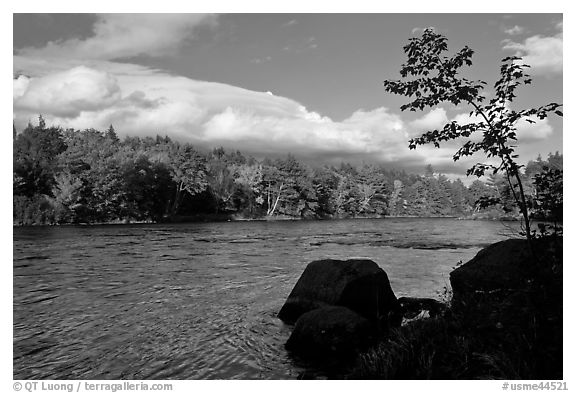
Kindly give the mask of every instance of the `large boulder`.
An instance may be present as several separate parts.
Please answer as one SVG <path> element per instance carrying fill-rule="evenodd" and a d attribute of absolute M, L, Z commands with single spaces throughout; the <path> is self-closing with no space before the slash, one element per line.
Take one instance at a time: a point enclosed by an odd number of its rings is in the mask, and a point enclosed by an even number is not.
<path fill-rule="evenodd" d="M 327 306 L 304 313 L 296 323 L 294 329 L 285 346 L 289 351 L 302 356 L 327 358 L 348 356 L 370 345 L 374 338 L 374 327 L 368 320 L 357 313 L 345 307 L 335 306 Z"/>
<path fill-rule="evenodd" d="M 392 290 L 386 273 L 373 261 L 366 259 L 336 260 L 329 259 L 311 262 L 306 268 L 293 289 L 278 315 L 280 319 L 289 324 L 295 323 L 302 314 L 312 310 L 330 305 L 347 307 L 370 321 L 379 327 L 390 326 L 399 326 L 401 319 L 398 302 Z"/>
<path fill-rule="evenodd" d="M 526 240 L 520 239 L 509 239 L 491 245 L 479 251 L 473 259 L 454 270 L 450 274 L 450 280 L 453 292 L 453 299 L 457 301 L 479 294 L 488 294 L 492 292 L 510 292 L 524 287 L 531 274 L 531 270 L 534 266 L 529 248 Z"/>

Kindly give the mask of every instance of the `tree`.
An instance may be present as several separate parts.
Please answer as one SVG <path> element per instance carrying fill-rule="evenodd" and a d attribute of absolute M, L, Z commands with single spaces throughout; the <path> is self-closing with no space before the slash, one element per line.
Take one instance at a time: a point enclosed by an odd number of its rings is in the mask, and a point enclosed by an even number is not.
<path fill-rule="evenodd" d="M 280 208 L 281 213 L 286 215 L 298 217 L 304 217 L 312 215 L 318 206 L 310 168 L 297 161 L 295 157 L 290 154 L 283 160 L 276 160 L 275 166 L 284 177 L 282 182 L 284 185 Z"/>
<path fill-rule="evenodd" d="M 68 171 L 64 171 L 55 176 L 55 180 L 56 184 L 52 191 L 54 198 L 50 200 L 53 204 L 57 221 L 62 222 L 76 222 L 76 210 L 82 207 L 81 201 L 82 197 L 81 193 L 83 186 L 82 180 L 77 176 Z"/>
<path fill-rule="evenodd" d="M 222 148 L 214 150 L 207 163 L 207 170 L 208 188 L 215 202 L 216 213 L 218 213 L 222 210 L 227 210 L 235 190 L 235 184 L 231 168 L 227 162 L 224 150 Z"/>
<path fill-rule="evenodd" d="M 85 173 L 87 188 L 89 192 L 88 203 L 90 210 L 86 218 L 88 221 L 105 222 L 126 218 L 129 208 L 128 200 L 122 170 L 122 160 L 118 157 L 110 157 L 93 166 L 90 170 Z"/>
<path fill-rule="evenodd" d="M 105 134 L 105 137 L 114 143 L 120 142 L 119 141 L 119 139 L 115 130 L 112 124 L 111 123 L 108 129 Z"/>
<path fill-rule="evenodd" d="M 561 170 L 563 169 L 563 154 L 562 156 L 557 150 L 555 154 L 550 153 L 547 160 L 548 162 L 548 167 Z"/>
<path fill-rule="evenodd" d="M 488 198 L 495 197 L 494 190 L 490 188 L 483 182 L 477 179 L 475 179 L 468 188 L 468 191 L 466 201 L 469 206 L 473 207 L 475 213 L 478 211 L 480 207 L 477 202 L 483 198 Z"/>
<path fill-rule="evenodd" d="M 466 204 L 466 195 L 468 191 L 463 183 L 460 179 L 456 179 L 455 181 L 451 183 L 451 196 L 450 200 L 452 201 L 452 212 L 455 214 L 460 215 L 465 213 L 469 211 L 470 207 Z"/>
<path fill-rule="evenodd" d="M 169 171 L 165 164 L 159 162 L 153 163 L 145 155 L 141 155 L 131 160 L 129 159 L 123 161 L 123 165 L 121 169 L 122 173 L 123 186 L 125 191 L 128 218 L 134 218 L 140 220 L 153 219 L 157 221 L 162 219 L 173 183 L 171 179 Z"/>
<path fill-rule="evenodd" d="M 50 195 L 54 184 L 54 175 L 56 171 L 57 156 L 66 149 L 66 145 L 63 139 L 61 129 L 54 127 L 47 128 L 43 118 L 39 115 L 39 125 L 35 127 L 30 124 L 22 133 L 18 134 L 13 143 L 13 169 L 16 176 L 23 181 L 19 188 L 23 194 L 30 196 L 38 194 Z"/>
<path fill-rule="evenodd" d="M 514 211 L 516 206 L 512 190 L 505 176 L 498 174 L 490 174 L 487 179 L 486 183 L 489 188 L 493 190 L 493 194 L 489 200 L 491 201 L 495 201 L 498 206 L 502 208 L 505 213 L 509 213 Z M 524 187 L 525 191 L 528 198 L 529 193 L 527 188 L 525 184 Z"/>
<path fill-rule="evenodd" d="M 353 178 L 355 173 L 357 176 L 357 171 L 349 172 L 345 172 L 341 170 L 339 171 L 344 173 L 336 173 L 338 178 L 336 187 L 333 195 L 335 212 L 336 216 L 340 218 L 348 216 L 354 216 L 358 210 L 358 201 L 359 197 L 356 191 L 356 183 Z"/>
<path fill-rule="evenodd" d="M 176 145 L 171 155 L 170 170 L 172 178 L 176 184 L 176 191 L 171 210 L 171 215 L 175 215 L 182 201 L 184 191 L 193 196 L 206 190 L 208 184 L 207 177 L 206 161 L 191 145 Z"/>
<path fill-rule="evenodd" d="M 535 194 L 533 202 L 533 206 L 535 213 L 538 218 L 544 219 L 552 222 L 552 225 L 546 224 L 539 224 L 541 233 L 545 233 L 549 227 L 552 229 L 554 234 L 562 234 L 563 208 L 563 170 L 546 166 L 541 173 L 534 175 Z"/>
<path fill-rule="evenodd" d="M 437 184 L 438 190 L 440 215 L 448 215 L 453 214 L 457 203 L 453 198 L 454 196 L 453 192 L 454 190 L 453 185 L 445 175 L 439 173 L 437 180 Z"/>
<path fill-rule="evenodd" d="M 64 132 L 64 139 L 66 143 L 66 150 L 62 152 L 59 157 L 59 166 L 68 168 L 73 172 L 82 168 L 89 169 L 100 165 L 118 152 L 119 146 L 109 137 L 105 136 L 105 134 L 95 129 L 87 129 L 82 131 L 78 131 L 69 129 Z M 131 151 L 124 146 L 124 152 Z"/>
<path fill-rule="evenodd" d="M 262 168 L 262 181 L 265 187 L 266 201 L 262 198 L 257 200 L 260 203 L 266 203 L 266 216 L 273 216 L 278 206 L 278 204 L 285 191 L 285 184 L 286 174 L 281 171 L 275 166 L 271 164 L 264 164 Z"/>
<path fill-rule="evenodd" d="M 359 199 L 358 213 L 383 215 L 385 213 L 388 207 L 387 186 L 387 182 L 383 172 L 378 167 L 371 165 L 365 165 L 358 171 L 357 182 L 357 192 Z"/>
<path fill-rule="evenodd" d="M 250 216 L 254 216 L 254 207 L 256 204 L 263 205 L 264 201 L 262 195 L 262 166 L 259 164 L 245 164 L 233 164 L 231 168 L 234 178 L 234 183 L 236 184 L 235 203 L 241 207 L 246 207 Z"/>
<path fill-rule="evenodd" d="M 389 199 L 389 209 L 388 214 L 396 216 L 401 215 L 404 211 L 404 202 L 401 198 L 402 193 L 404 188 L 404 186 L 401 180 L 395 179 L 393 182 L 393 189 Z"/>
<path fill-rule="evenodd" d="M 525 168 L 525 175 L 529 178 L 531 179 L 535 174 L 542 172 L 543 168 L 546 164 L 546 162 L 542 160 L 542 158 L 540 154 L 539 154 L 536 160 L 530 160 L 527 164 Z"/>
<path fill-rule="evenodd" d="M 431 164 L 427 164 L 425 168 L 425 175 L 423 175 L 427 178 L 433 178 L 434 176 L 434 170 Z"/>
<path fill-rule="evenodd" d="M 534 199 L 538 192 L 535 182 L 536 177 L 546 171 L 553 169 L 558 170 L 562 172 L 563 166 L 563 155 L 557 151 L 555 154 L 550 153 L 546 161 L 542 160 L 541 154 L 535 161 L 533 159 L 527 163 L 525 170 L 524 177 L 527 193 L 531 195 Z M 539 215 L 539 212 L 535 211 L 536 215 Z M 560 179 L 561 183 L 562 179 Z"/>
<path fill-rule="evenodd" d="M 414 150 L 417 146 L 431 143 L 439 149 L 440 143 L 456 139 L 464 139 L 465 143 L 453 156 L 454 161 L 481 151 L 487 159 L 496 158 L 497 164 L 487 162 L 474 164 L 466 173 L 482 177 L 488 171 L 494 173 L 504 173 L 515 201 L 523 216 L 526 237 L 529 243 L 532 237 L 527 201 L 520 175 L 521 166 L 517 162 L 518 157 L 515 152 L 517 136 L 516 131 L 516 124 L 522 120 L 532 123 L 537 119 L 545 119 L 552 111 L 561 117 L 560 104 L 552 103 L 537 108 L 514 110 L 511 105 L 514 100 L 517 87 L 531 83 L 531 78 L 523 71 L 529 66 L 521 63 L 521 58 L 515 56 L 503 58 L 500 70 L 500 77 L 494 85 L 494 94 L 488 103 L 484 103 L 486 96 L 482 94 L 487 83 L 479 80 L 473 81 L 460 75 L 460 69 L 464 66 L 471 66 L 473 50 L 466 46 L 451 57 L 445 55 L 448 50 L 447 38 L 428 27 L 420 37 L 411 38 L 403 49 L 407 56 L 407 62 L 402 65 L 400 72 L 403 80 L 386 80 L 383 85 L 388 92 L 409 97 L 414 97 L 413 101 L 401 106 L 402 110 L 418 111 L 444 104 L 462 105 L 467 103 L 472 109 L 470 115 L 472 122 L 468 124 L 460 124 L 456 121 L 448 122 L 442 129 L 425 132 L 422 136 L 409 141 L 409 148 Z M 476 133 L 482 133 L 482 139 L 478 141 L 469 138 Z"/>
<path fill-rule="evenodd" d="M 331 217 L 335 214 L 335 209 L 333 195 L 338 186 L 338 177 L 333 170 L 325 167 L 320 168 L 315 168 L 312 181 L 315 191 L 316 197 L 318 201 L 318 207 L 315 211 L 319 217 Z"/>

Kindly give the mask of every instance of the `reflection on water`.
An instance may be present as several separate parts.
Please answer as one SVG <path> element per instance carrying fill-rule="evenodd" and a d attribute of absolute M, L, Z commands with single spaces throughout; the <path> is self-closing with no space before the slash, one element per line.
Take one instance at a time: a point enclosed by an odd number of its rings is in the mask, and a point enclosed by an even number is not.
<path fill-rule="evenodd" d="M 241 222 L 198 224 L 14 228 L 14 327 L 14 379 L 275 379 L 296 378 L 305 371 L 306 365 L 294 362 L 282 348 L 291 330 L 275 317 L 307 263 L 317 259 L 366 257 L 375 261 L 387 272 L 396 295 L 436 297 L 448 281 L 448 274 L 460 260 L 469 260 L 482 246 L 515 234 L 511 223 L 463 221 L 448 219 L 386 219 L 301 222 Z"/>

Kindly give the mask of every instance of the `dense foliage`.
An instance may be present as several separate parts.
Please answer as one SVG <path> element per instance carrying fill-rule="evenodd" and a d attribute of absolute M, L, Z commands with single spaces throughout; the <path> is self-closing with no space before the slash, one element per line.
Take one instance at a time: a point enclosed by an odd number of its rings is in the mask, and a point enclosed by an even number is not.
<path fill-rule="evenodd" d="M 129 137 L 120 140 L 112 126 L 105 133 L 90 129 L 82 131 L 48 127 L 41 118 L 38 126 L 30 125 L 20 133 L 14 132 L 13 212 L 14 224 L 21 225 L 67 223 L 124 222 L 156 222 L 188 219 L 295 218 L 328 218 L 406 216 L 468 216 L 478 211 L 477 200 L 482 197 L 497 197 L 508 202 L 491 213 L 494 217 L 516 213 L 504 180 L 494 176 L 487 182 L 476 180 L 468 188 L 459 180 L 450 180 L 442 174 L 435 174 L 431 166 L 426 167 L 424 175 L 409 174 L 382 166 L 368 165 L 357 167 L 344 163 L 337 167 L 310 167 L 289 154 L 286 158 L 257 160 L 237 152 L 228 152 L 221 148 L 204 152 L 166 137 L 147 138 Z M 541 173 L 547 161 L 539 160 L 528 166 L 531 176 Z M 549 158 L 561 170 L 562 156 L 557 154 Z"/>

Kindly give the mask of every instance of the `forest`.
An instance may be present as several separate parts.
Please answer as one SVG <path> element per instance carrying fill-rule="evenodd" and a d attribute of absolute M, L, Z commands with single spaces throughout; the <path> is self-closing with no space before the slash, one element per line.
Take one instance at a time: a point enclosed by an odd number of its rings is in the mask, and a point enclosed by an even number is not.
<path fill-rule="evenodd" d="M 459 179 L 451 180 L 445 175 L 436 173 L 430 165 L 423 169 L 423 175 L 409 173 L 382 165 L 366 164 L 359 166 L 342 163 L 338 166 L 312 166 L 300 161 L 290 154 L 283 158 L 265 158 L 260 160 L 237 151 L 227 151 L 221 147 L 210 151 L 202 151 L 189 144 L 172 140 L 168 137 L 126 137 L 120 140 L 112 125 L 104 132 L 93 129 L 79 130 L 48 126 L 40 115 L 37 127 L 30 124 L 20 132 L 13 128 L 13 225 L 39 225 L 96 223 L 171 222 L 195 220 L 252 219 L 330 219 L 365 217 L 410 216 L 424 217 L 447 216 L 474 218 L 518 218 L 518 212 L 508 183 L 503 175 L 488 176 L 485 181 L 477 179 L 467 186 Z M 551 169 L 561 178 L 564 157 L 557 152 L 543 160 L 540 156 L 527 164 L 522 173 L 522 180 L 528 195 L 537 199 L 540 174 Z M 479 201 L 498 201 L 496 206 L 484 209 Z"/>

